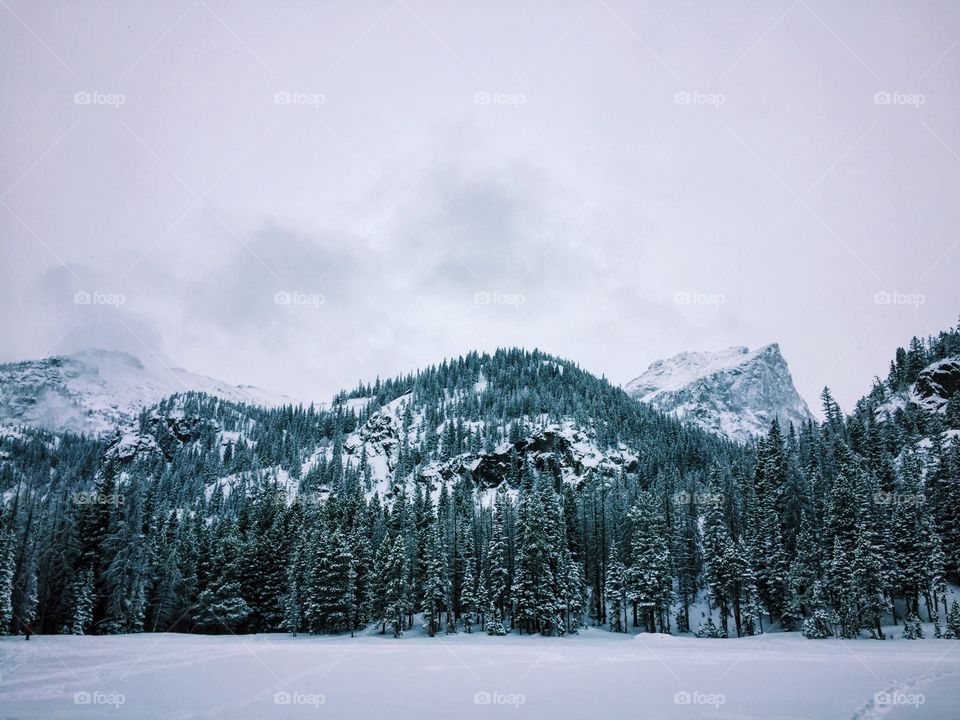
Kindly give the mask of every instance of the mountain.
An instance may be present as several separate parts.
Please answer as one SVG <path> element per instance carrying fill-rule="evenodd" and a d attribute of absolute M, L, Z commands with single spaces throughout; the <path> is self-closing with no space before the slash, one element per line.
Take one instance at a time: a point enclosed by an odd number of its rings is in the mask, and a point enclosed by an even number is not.
<path fill-rule="evenodd" d="M 656 408 L 710 431 L 740 442 L 766 433 L 773 419 L 777 417 L 784 428 L 790 423 L 798 426 L 812 417 L 808 407 L 795 388 L 786 362 L 781 353 L 778 344 L 774 343 L 753 351 L 741 346 L 715 352 L 685 352 L 668 359 L 655 362 L 642 374 L 625 385 L 624 390 L 633 397 Z"/>
<path fill-rule="evenodd" d="M 637 624 L 648 631 L 715 638 L 792 628 L 811 638 L 884 636 L 884 628 L 915 613 L 927 594 L 944 599 L 944 581 L 960 579 L 960 482 L 960 398 L 948 369 L 934 364 L 960 355 L 960 329 L 898 351 L 889 376 L 846 417 L 825 390 L 823 423 L 810 422 L 789 436 L 774 425 L 757 443 L 739 444 L 658 410 L 566 360 L 520 349 L 468 354 L 404 376 L 359 385 L 326 405 L 266 407 L 231 402 L 202 392 L 178 393 L 146 408 L 108 439 L 22 427 L 0 431 L 0 502 L 8 531 L 0 537 L 0 567 L 14 581 L 0 586 L 0 629 L 11 630 L 14 618 L 28 618 L 41 633 L 230 632 L 421 632 L 433 636 L 446 631 L 558 635 L 576 632 L 586 621 L 620 633 L 629 630 L 632 601 L 637 602 Z M 727 374 L 727 393 L 739 400 L 757 390 L 746 380 L 782 364 L 771 348 L 674 361 L 689 372 L 708 366 L 715 385 Z M 915 402 L 878 420 L 877 403 L 919 388 L 945 392 L 945 410 L 928 411 Z M 919 621 L 911 618 L 895 630 L 913 634 Z M 960 634 L 960 603 L 953 622 Z"/>
<path fill-rule="evenodd" d="M 290 493 L 327 493 L 345 483 L 357 485 L 369 497 L 375 493 L 385 499 L 422 484 L 433 492 L 469 474 L 479 489 L 495 489 L 505 477 L 511 482 L 522 463 L 556 478 L 558 483 L 576 486 L 592 478 L 637 474 L 653 477 L 665 463 L 683 472 L 706 468 L 708 460 L 731 450 L 719 439 L 631 400 L 623 391 L 567 362 L 536 351 L 506 350 L 492 355 L 472 353 L 405 376 L 360 386 L 337 395 L 333 401 L 291 416 L 286 409 L 257 408 L 214 400 L 203 393 L 179 393 L 152 407 L 139 421 L 123 424 L 107 444 L 104 458 L 126 468 L 144 460 L 173 461 L 180 451 L 197 452 L 209 465 L 202 474 L 217 481 L 225 494 L 267 481 Z"/>
<path fill-rule="evenodd" d="M 236 386 L 180 369 L 150 370 L 137 357 L 125 352 L 91 349 L 73 354 L 0 365 L 0 425 L 27 425 L 51 430 L 100 435 L 110 433 L 119 425 L 131 422 L 143 408 L 154 405 L 167 396 L 190 391 L 201 392 L 236 403 L 273 407 L 294 402 L 283 395 L 272 394 L 252 386 Z"/>

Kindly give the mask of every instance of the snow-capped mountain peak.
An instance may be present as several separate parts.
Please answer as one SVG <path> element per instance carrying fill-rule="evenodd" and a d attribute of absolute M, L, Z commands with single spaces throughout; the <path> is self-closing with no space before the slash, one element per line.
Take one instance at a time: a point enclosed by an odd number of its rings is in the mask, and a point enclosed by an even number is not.
<path fill-rule="evenodd" d="M 742 442 L 766 432 L 775 417 L 784 425 L 791 422 L 797 425 L 811 418 L 809 409 L 794 387 L 790 372 L 777 344 L 773 343 L 751 351 L 746 346 L 736 346 L 720 351 L 684 352 L 670 358 L 654 362 L 644 373 L 627 383 L 624 388 L 632 397 L 708 430 Z"/>
<path fill-rule="evenodd" d="M 37 426 L 52 430 L 99 435 L 111 432 L 119 425 L 133 420 L 142 408 L 152 405 L 173 394 L 193 391 L 202 392 L 238 403 L 273 407 L 294 402 L 290 398 L 245 385 L 234 385 L 181 369 L 149 368 L 137 357 L 126 352 L 93 348 L 71 354 L 0 365 L 0 424 Z"/>

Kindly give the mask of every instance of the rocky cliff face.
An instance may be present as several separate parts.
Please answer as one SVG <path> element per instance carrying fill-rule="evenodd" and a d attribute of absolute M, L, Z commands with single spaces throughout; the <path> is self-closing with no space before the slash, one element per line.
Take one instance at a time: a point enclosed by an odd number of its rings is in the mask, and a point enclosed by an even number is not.
<path fill-rule="evenodd" d="M 932 363 L 921 372 L 910 391 L 909 399 L 926 410 L 933 412 L 940 412 L 944 411 L 948 402 L 960 389 L 960 356 L 955 356 Z"/>
<path fill-rule="evenodd" d="M 745 347 L 733 347 L 719 352 L 688 352 L 654 363 L 641 375 L 628 383 L 624 388 L 631 396 L 654 407 L 707 430 L 741 442 L 766 432 L 775 417 L 785 427 L 790 423 L 797 425 L 811 418 L 810 410 L 795 388 L 786 362 L 776 343 L 751 351 Z"/>

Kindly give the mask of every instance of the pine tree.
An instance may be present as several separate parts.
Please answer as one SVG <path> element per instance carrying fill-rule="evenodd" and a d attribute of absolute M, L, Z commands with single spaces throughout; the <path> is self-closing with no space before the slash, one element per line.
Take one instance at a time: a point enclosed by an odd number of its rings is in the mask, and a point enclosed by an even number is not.
<path fill-rule="evenodd" d="M 660 501 L 650 492 L 641 493 L 629 515 L 631 527 L 631 552 L 627 578 L 629 598 L 634 608 L 634 616 L 636 620 L 638 608 L 642 608 L 647 632 L 655 632 L 658 622 L 660 632 L 667 632 L 664 616 L 673 599 L 670 555 L 665 521 Z"/>
<path fill-rule="evenodd" d="M 924 637 L 921 622 L 917 614 L 909 613 L 904 620 L 903 632 L 902 637 L 905 639 L 921 639 Z"/>
<path fill-rule="evenodd" d="M 441 614 L 445 611 L 449 612 L 451 590 L 448 570 L 446 550 L 444 543 L 440 521 L 436 520 L 433 524 L 432 532 L 428 532 L 428 538 L 425 555 L 426 567 L 426 574 L 422 612 L 424 617 L 424 627 L 432 638 L 439 631 Z"/>
<path fill-rule="evenodd" d="M 807 513 L 801 513 L 799 532 L 796 543 L 796 554 L 789 573 L 789 585 L 791 593 L 793 607 L 791 611 L 795 616 L 800 616 L 810 609 L 813 591 L 822 575 L 820 547 L 814 533 L 813 525 Z"/>
<path fill-rule="evenodd" d="M 950 639 L 960 639 L 960 602 L 954 600 L 947 615 L 947 626 L 943 637 Z"/>
<path fill-rule="evenodd" d="M 858 637 L 861 626 L 862 593 L 857 581 L 857 549 L 862 540 L 859 505 L 865 494 L 861 485 L 845 474 L 840 474 L 835 481 L 831 501 L 829 528 L 834 542 L 826 573 L 832 604 L 835 610 L 839 637 L 854 638 Z"/>
<path fill-rule="evenodd" d="M 234 633 L 248 616 L 250 612 L 249 606 L 240 594 L 240 582 L 229 582 L 217 581 L 202 592 L 198 599 L 198 608 L 194 621 L 197 628 L 203 631 L 216 632 L 223 630 Z"/>
<path fill-rule="evenodd" d="M 627 572 L 614 547 L 606 569 L 605 593 L 610 605 L 609 614 L 611 631 L 623 633 L 627 631 L 627 609 L 628 605 L 627 584 Z"/>
<path fill-rule="evenodd" d="M 510 604 L 511 592 L 509 546 L 507 534 L 507 525 L 510 508 L 510 501 L 505 485 L 501 484 L 498 489 L 495 501 L 493 533 L 487 551 L 487 564 L 489 571 L 487 589 L 491 607 L 496 610 L 499 624 L 504 621 L 505 613 Z"/>
<path fill-rule="evenodd" d="M 93 621 L 93 611 L 95 600 L 95 594 L 93 568 L 88 567 L 74 579 L 70 592 L 72 605 L 72 613 L 70 630 L 73 635 L 85 635 Z"/>
<path fill-rule="evenodd" d="M 12 600 L 14 573 L 15 569 L 13 539 L 12 534 L 8 532 L 0 535 L 0 635 L 8 635 L 13 619 L 13 607 Z"/>
<path fill-rule="evenodd" d="M 707 505 L 704 521 L 703 550 L 706 569 L 705 577 L 712 601 L 719 611 L 723 636 L 727 636 L 729 632 L 728 623 L 731 601 L 730 595 L 732 574 L 728 565 L 729 560 L 734 554 L 733 544 L 724 515 L 723 505 L 718 502 Z M 711 474 L 709 490 L 712 496 L 720 497 L 720 485 L 718 473 L 715 468 Z"/>
<path fill-rule="evenodd" d="M 708 616 L 707 621 L 700 626 L 695 634 L 697 638 L 716 639 L 726 638 L 727 634 L 725 630 L 717 626 L 714 622 L 712 616 Z"/>
<path fill-rule="evenodd" d="M 402 538 L 398 535 L 394 540 L 383 569 L 384 614 L 383 619 L 384 625 L 389 625 L 395 637 L 399 637 L 404 629 L 404 619 L 410 607 L 409 591 L 407 581 L 406 549 Z"/>
<path fill-rule="evenodd" d="M 833 624 L 824 599 L 822 585 L 819 581 L 815 581 L 810 596 L 810 616 L 803 621 L 801 633 L 808 639 L 824 639 L 832 636 L 831 625 Z"/>
<path fill-rule="evenodd" d="M 517 552 L 514 581 L 512 591 L 515 609 L 515 619 L 521 630 L 530 633 L 550 633 L 557 629 L 557 617 L 558 601 L 556 589 L 557 575 L 552 561 L 556 546 L 551 543 L 547 517 L 540 493 L 536 492 L 529 483 L 523 483 L 517 515 Z"/>
<path fill-rule="evenodd" d="M 464 573 L 461 587 L 460 604 L 464 628 L 467 633 L 473 633 L 473 625 L 476 621 L 479 606 L 475 568 L 475 559 L 470 555 L 465 560 Z"/>

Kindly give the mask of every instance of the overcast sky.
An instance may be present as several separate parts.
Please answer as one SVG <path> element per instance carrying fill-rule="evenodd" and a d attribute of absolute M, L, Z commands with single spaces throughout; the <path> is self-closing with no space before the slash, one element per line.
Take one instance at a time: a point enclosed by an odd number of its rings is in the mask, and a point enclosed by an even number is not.
<path fill-rule="evenodd" d="M 0 110 L 0 360 L 33 358 L 95 346 L 127 350 L 142 358 L 307 399 L 325 399 L 344 385 L 414 369 L 470 350 L 537 346 L 623 384 L 655 360 L 680 352 L 779 342 L 801 393 L 813 407 L 825 383 L 847 409 L 885 369 L 897 345 L 955 324 L 960 313 L 960 4 L 953 2 L 565 2 L 224 2 L 218 0 L 86 3 L 4 0 L 0 5 L 3 101 Z"/>

